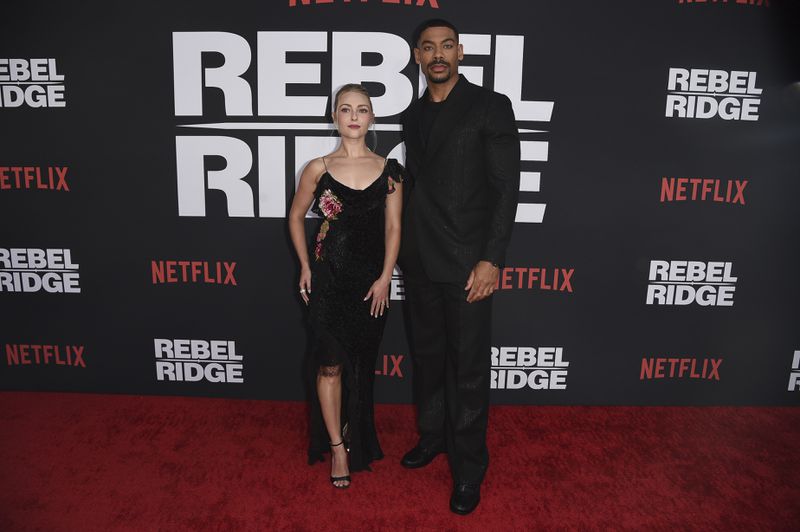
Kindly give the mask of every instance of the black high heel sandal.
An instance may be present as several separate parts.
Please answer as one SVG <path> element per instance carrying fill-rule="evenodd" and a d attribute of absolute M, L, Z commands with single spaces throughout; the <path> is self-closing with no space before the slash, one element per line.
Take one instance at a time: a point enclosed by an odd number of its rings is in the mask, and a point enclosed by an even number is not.
<path fill-rule="evenodd" d="M 351 479 L 350 475 L 336 477 L 332 476 L 331 475 L 330 479 L 333 486 L 338 489 L 345 489 L 350 487 Z M 336 444 L 329 443 L 331 448 L 343 445 L 344 441 L 343 440 Z M 340 482 L 345 481 L 348 483 L 345 485 L 337 485 L 336 482 Z M 333 452 L 332 450 L 331 460 L 333 461 Z M 350 451 L 346 448 L 345 448 L 346 452 Z"/>

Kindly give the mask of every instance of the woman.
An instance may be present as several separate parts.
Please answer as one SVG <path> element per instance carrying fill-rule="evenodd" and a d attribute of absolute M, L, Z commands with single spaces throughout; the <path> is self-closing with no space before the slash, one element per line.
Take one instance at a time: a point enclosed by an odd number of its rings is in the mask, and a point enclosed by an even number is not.
<path fill-rule="evenodd" d="M 341 137 L 341 144 L 332 154 L 310 161 L 302 173 L 289 215 L 289 230 L 300 263 L 299 294 L 309 307 L 310 351 L 313 384 L 312 391 L 309 463 L 320 462 L 329 445 L 331 453 L 331 482 L 337 489 L 350 486 L 350 471 L 369 469 L 370 462 L 383 457 L 374 426 L 373 387 L 375 364 L 389 305 L 389 287 L 400 244 L 403 168 L 395 161 L 379 157 L 367 148 L 365 140 L 374 116 L 370 97 L 363 85 L 347 84 L 337 92 L 334 99 L 333 121 Z M 322 218 L 311 252 L 307 248 L 304 225 L 305 215 L 313 203 L 312 210 Z"/>

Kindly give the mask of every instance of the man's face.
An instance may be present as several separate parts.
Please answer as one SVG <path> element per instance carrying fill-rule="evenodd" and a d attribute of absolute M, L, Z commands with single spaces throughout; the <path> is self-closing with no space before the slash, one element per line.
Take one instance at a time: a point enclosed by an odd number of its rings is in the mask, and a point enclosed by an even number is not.
<path fill-rule="evenodd" d="M 445 83 L 458 74 L 458 62 L 463 59 L 463 46 L 456 41 L 456 36 L 452 29 L 445 27 L 431 27 L 424 30 L 420 36 L 419 41 L 414 49 L 415 60 L 420 66 L 429 83 Z"/>

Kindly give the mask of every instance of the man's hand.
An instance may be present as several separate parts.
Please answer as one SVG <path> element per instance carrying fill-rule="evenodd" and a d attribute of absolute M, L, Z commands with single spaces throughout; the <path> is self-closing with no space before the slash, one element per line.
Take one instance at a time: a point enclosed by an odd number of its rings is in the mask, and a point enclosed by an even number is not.
<path fill-rule="evenodd" d="M 494 292 L 499 276 L 499 268 L 487 261 L 479 261 L 470 273 L 465 289 L 469 291 L 466 299 L 468 303 L 479 301 L 489 296 Z"/>

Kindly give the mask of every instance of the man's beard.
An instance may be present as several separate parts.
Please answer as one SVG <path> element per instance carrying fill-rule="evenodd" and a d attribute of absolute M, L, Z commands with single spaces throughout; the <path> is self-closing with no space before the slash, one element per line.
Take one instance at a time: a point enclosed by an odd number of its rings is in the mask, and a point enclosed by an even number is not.
<path fill-rule="evenodd" d="M 428 65 L 428 81 L 434 83 L 445 83 L 451 79 L 452 75 L 452 69 L 449 63 L 443 62 L 435 62 Z M 438 74 L 431 71 L 430 68 L 437 65 L 441 65 L 447 67 L 446 70 Z"/>

